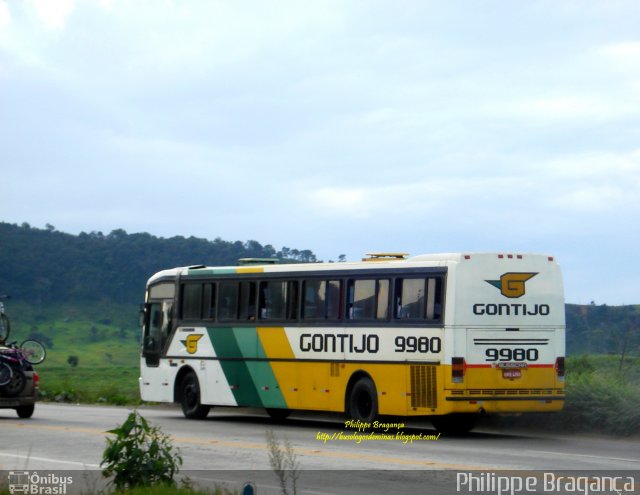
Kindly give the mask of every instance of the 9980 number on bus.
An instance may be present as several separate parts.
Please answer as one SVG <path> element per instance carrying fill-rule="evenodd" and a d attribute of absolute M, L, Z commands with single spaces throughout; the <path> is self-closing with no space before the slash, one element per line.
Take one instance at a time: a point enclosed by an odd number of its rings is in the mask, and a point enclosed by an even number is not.
<path fill-rule="evenodd" d="M 508 348 L 496 349 L 498 348 L 490 348 L 485 350 L 486 360 L 490 362 L 500 361 L 501 362 L 508 362 L 537 361 L 539 357 L 538 349 L 533 348 L 529 349 L 519 348 L 512 349 Z"/>
<path fill-rule="evenodd" d="M 410 337 L 400 336 L 395 337 L 395 352 L 407 352 L 430 353 L 440 353 L 442 348 L 441 339 L 438 337 L 429 338 L 425 336 L 421 337 L 409 336 Z"/>

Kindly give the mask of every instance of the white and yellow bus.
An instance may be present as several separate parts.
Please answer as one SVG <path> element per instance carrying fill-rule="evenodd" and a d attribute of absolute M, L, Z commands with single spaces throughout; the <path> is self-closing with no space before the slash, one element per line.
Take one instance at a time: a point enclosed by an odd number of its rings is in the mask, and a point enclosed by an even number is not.
<path fill-rule="evenodd" d="M 140 388 L 143 401 L 179 402 L 186 418 L 205 418 L 211 406 L 263 407 L 272 417 L 285 418 L 291 410 L 339 411 L 368 424 L 380 415 L 429 416 L 440 431 L 470 430 L 479 414 L 557 411 L 564 405 L 565 316 L 561 273 L 553 257 L 533 254 L 440 254 L 409 257 L 399 253 L 374 253 L 360 262 L 303 264 L 271 264 L 268 259 L 233 267 L 189 266 L 162 271 L 151 277 L 147 284 L 143 320 Z"/>

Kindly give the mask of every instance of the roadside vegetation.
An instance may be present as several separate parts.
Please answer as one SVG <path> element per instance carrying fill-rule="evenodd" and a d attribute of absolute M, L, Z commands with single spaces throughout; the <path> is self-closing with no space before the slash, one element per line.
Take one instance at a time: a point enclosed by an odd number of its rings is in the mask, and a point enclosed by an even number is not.
<path fill-rule="evenodd" d="M 569 372 L 567 378 L 567 402 L 564 410 L 556 421 L 559 428 L 566 431 L 581 431 L 625 436 L 640 434 L 640 357 L 627 357 L 622 363 L 620 356 L 594 356 L 578 356 L 569 360 Z"/>
<path fill-rule="evenodd" d="M 601 435 L 627 436 L 640 435 L 640 357 L 627 357 L 621 362 L 621 356 L 597 355 L 571 357 L 567 358 L 566 395 L 565 409 L 561 412 L 554 414 L 527 414 L 489 419 L 490 423 L 508 428 L 516 426 L 558 432 L 577 432 Z"/>

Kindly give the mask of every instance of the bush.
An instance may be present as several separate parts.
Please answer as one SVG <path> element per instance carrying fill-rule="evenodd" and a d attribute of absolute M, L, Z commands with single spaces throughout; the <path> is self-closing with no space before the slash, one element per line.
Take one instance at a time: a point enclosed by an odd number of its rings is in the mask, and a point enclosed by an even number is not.
<path fill-rule="evenodd" d="M 114 476 L 113 483 L 118 491 L 122 491 L 137 487 L 146 487 L 158 485 L 175 486 L 174 476 L 178 471 L 182 463 L 182 457 L 173 447 L 168 436 L 160 431 L 159 427 L 151 426 L 137 411 L 133 411 L 121 426 L 108 432 L 117 436 L 113 439 L 107 438 L 107 447 L 104 452 L 101 464 L 104 468 L 102 472 L 104 476 Z"/>
<path fill-rule="evenodd" d="M 567 388 L 567 400 L 563 414 L 567 426 L 572 425 L 573 429 L 597 431 L 617 435 L 629 435 L 640 432 L 640 385 L 624 383 L 620 378 L 603 373 L 592 372 L 574 375 Z"/>

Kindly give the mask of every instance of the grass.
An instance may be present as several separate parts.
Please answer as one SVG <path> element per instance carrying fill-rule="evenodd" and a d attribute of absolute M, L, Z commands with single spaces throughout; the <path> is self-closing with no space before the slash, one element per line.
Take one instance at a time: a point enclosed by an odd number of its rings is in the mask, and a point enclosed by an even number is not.
<path fill-rule="evenodd" d="M 118 366 L 89 368 L 79 366 L 73 369 L 67 365 L 66 367 L 55 366 L 39 368 L 41 398 L 46 401 L 81 403 L 101 403 L 119 405 L 136 405 L 141 403 L 138 385 L 139 367 L 122 367 Z"/>

